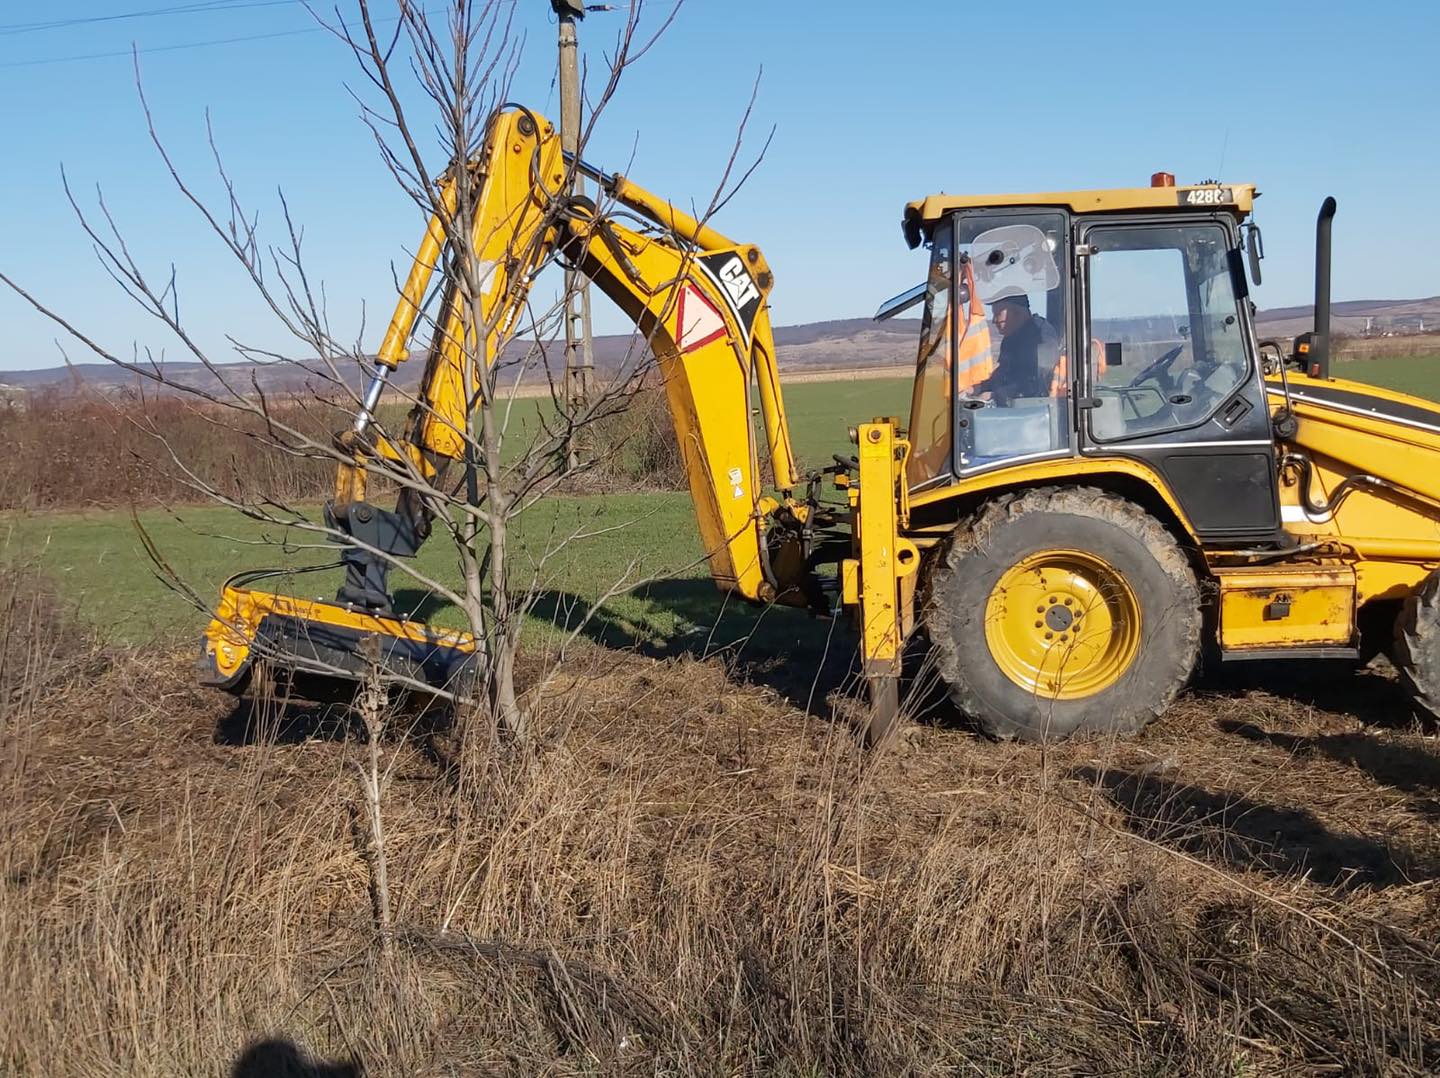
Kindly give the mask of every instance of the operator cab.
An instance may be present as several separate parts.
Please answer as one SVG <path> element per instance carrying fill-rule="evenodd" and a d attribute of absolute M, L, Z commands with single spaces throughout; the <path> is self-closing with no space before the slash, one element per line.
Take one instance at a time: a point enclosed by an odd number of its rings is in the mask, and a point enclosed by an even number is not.
<path fill-rule="evenodd" d="M 910 427 L 912 452 L 907 479 L 914 493 L 997 469 L 1063 458 L 1127 458 L 1143 462 L 1161 476 L 1206 543 L 1242 545 L 1267 542 L 1280 535 L 1275 455 L 1241 249 L 1240 226 L 1253 205 L 1254 187 L 1218 185 L 1178 189 L 1164 173 L 1151 188 L 986 197 L 934 196 L 906 207 L 906 241 L 931 249 L 927 284 L 904 297 L 924 304 Z"/>

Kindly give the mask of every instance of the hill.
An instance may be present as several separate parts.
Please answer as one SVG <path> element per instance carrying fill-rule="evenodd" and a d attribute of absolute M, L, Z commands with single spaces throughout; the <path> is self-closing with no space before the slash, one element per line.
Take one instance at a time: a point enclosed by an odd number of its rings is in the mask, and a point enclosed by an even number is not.
<path fill-rule="evenodd" d="M 894 319 L 880 324 L 868 318 L 851 318 L 777 327 L 774 332 L 781 370 L 797 374 L 823 370 L 849 370 L 908 364 L 914 358 L 919 319 Z M 213 372 L 198 363 L 168 363 L 162 368 L 168 381 L 211 391 L 222 389 L 222 382 L 241 392 L 289 393 L 330 380 L 322 366 L 309 360 L 304 363 L 236 363 L 217 366 Z M 1440 296 L 1419 299 L 1343 301 L 1332 305 L 1333 330 L 1350 335 L 1416 332 L 1440 328 Z M 135 385 L 137 377 L 103 362 L 73 366 L 0 372 L 0 388 L 11 387 L 29 391 L 80 385 L 106 393 Z M 593 350 L 596 366 L 602 373 L 618 371 L 642 353 L 643 341 L 635 334 L 595 336 Z M 1294 306 L 1259 311 L 1256 324 L 1261 337 L 1290 337 L 1311 327 L 1312 307 Z M 413 390 L 423 370 L 419 362 L 402 366 L 397 382 L 401 388 Z M 341 375 L 353 385 L 360 385 L 369 375 L 368 363 L 352 363 Z M 563 359 L 558 343 L 547 346 L 547 362 L 557 372 Z M 533 380 L 543 384 L 543 367 L 536 363 Z"/>

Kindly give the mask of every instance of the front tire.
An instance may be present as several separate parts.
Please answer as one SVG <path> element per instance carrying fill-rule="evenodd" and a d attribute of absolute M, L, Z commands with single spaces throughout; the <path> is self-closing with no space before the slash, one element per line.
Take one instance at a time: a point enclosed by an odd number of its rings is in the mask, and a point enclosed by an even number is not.
<path fill-rule="evenodd" d="M 953 701 L 993 736 L 1033 741 L 1058 740 L 1080 732 L 1131 735 L 1165 711 L 1193 672 L 1198 653 L 1201 616 L 1196 576 L 1170 532 L 1144 510 L 1119 496 L 1091 488 L 1039 488 L 992 501 L 957 532 L 930 581 L 925 621 Z"/>

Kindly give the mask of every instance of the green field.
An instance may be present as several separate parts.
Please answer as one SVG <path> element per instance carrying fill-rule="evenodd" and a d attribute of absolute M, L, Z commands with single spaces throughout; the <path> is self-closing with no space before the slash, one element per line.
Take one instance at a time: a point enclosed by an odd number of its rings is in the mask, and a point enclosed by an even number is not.
<path fill-rule="evenodd" d="M 1434 400 L 1440 400 L 1440 356 L 1390 357 L 1344 361 L 1336 364 L 1333 372 L 1336 376 L 1379 386 Z"/>
<path fill-rule="evenodd" d="M 849 450 L 846 439 L 846 427 L 880 416 L 905 416 L 909 414 L 912 382 L 906 378 L 876 378 L 797 383 L 784 388 L 784 399 L 795 451 L 802 462 L 811 467 L 827 464 L 832 453 Z M 551 399 L 544 397 L 519 399 L 513 403 L 507 425 L 506 456 L 521 452 L 541 430 L 541 415 L 553 410 Z M 401 429 L 404 407 L 391 404 L 381 416 L 392 429 Z"/>
<path fill-rule="evenodd" d="M 8 559 L 38 566 L 57 582 L 65 596 L 112 640 L 137 644 L 186 636 L 199 630 L 205 615 L 160 580 L 143 549 L 139 528 L 148 534 L 175 575 L 202 597 L 212 596 L 222 580 L 244 569 L 281 565 L 296 567 L 333 560 L 334 549 L 302 533 L 259 525 L 222 508 L 191 506 L 168 511 L 50 513 L 7 517 L 3 525 Z M 746 608 L 724 603 L 708 579 L 688 497 L 680 492 L 647 495 L 555 497 L 524 516 L 518 538 L 521 564 L 533 564 L 557 539 L 580 532 L 607 531 L 602 535 L 572 542 L 562 554 L 548 560 L 539 583 L 544 595 L 533 616 L 542 623 L 572 626 L 595 598 L 618 581 L 661 577 L 631 594 L 617 595 L 591 621 L 590 634 L 615 643 L 633 643 L 658 651 L 676 644 L 731 645 L 756 629 L 756 616 Z M 901 379 L 796 384 L 785 393 L 797 455 L 814 465 L 847 448 L 846 425 L 880 414 L 904 414 L 908 409 L 909 381 Z M 805 614 L 783 611 L 764 614 L 759 628 L 767 649 L 807 646 L 814 632 Z M 446 625 L 460 625 L 457 612 L 396 570 L 391 581 L 401 608 Z M 414 566 L 425 576 L 452 584 L 459 579 L 454 550 L 439 538 L 423 549 Z M 332 596 L 339 574 L 328 572 L 281 578 L 274 589 L 315 597 Z"/>
<path fill-rule="evenodd" d="M 41 567 L 96 626 L 118 642 L 143 643 L 193 634 L 203 621 L 202 612 L 160 581 L 144 553 L 136 522 L 151 538 L 177 576 L 202 597 L 213 595 L 220 581 L 243 569 L 282 564 L 294 567 L 330 560 L 334 549 L 301 534 L 263 527 L 222 509 L 196 505 L 170 511 L 49 513 L 5 518 L 3 535 L 8 558 Z M 592 635 L 659 648 L 700 635 L 718 646 L 744 637 L 756 627 L 753 613 L 729 603 L 725 608 L 706 575 L 688 497 L 679 493 L 556 498 L 526 515 L 518 536 L 522 562 L 531 563 L 559 536 L 619 528 L 575 543 L 547 564 L 540 583 L 545 594 L 534 615 L 542 623 L 572 624 L 589 603 L 619 579 L 662 578 L 609 601 L 603 614 L 593 618 Z M 910 384 L 905 378 L 796 384 L 785 391 L 797 455 L 812 468 L 847 450 L 846 426 L 877 415 L 906 415 Z M 1338 364 L 1336 374 L 1440 400 L 1440 357 L 1365 360 Z M 815 631 L 804 615 L 785 611 L 766 614 L 760 631 L 767 649 L 808 645 Z M 396 571 L 391 582 L 403 608 L 443 624 L 458 625 L 457 613 Z M 458 578 L 453 550 L 437 540 L 422 551 L 415 568 L 429 577 L 453 583 Z M 336 573 L 298 575 L 277 590 L 321 597 L 334 593 Z"/>

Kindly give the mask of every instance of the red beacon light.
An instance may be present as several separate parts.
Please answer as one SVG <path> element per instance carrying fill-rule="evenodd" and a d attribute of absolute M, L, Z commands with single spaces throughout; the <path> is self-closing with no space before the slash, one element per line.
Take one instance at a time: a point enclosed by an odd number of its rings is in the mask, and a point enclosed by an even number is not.
<path fill-rule="evenodd" d="M 1175 178 L 1174 174 L 1167 172 L 1161 171 L 1152 174 L 1150 184 L 1151 188 L 1173 188 L 1175 185 Z"/>

